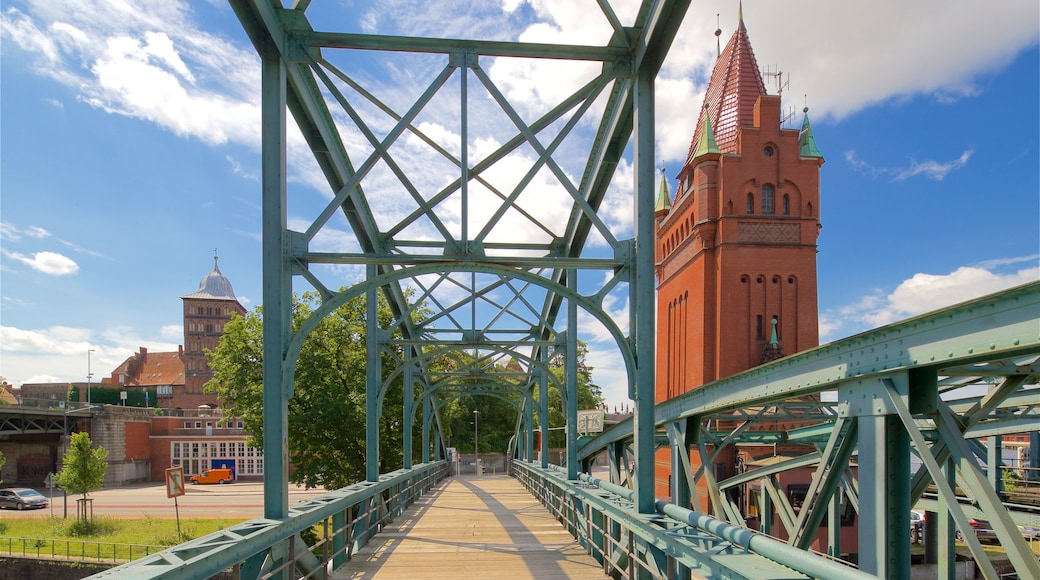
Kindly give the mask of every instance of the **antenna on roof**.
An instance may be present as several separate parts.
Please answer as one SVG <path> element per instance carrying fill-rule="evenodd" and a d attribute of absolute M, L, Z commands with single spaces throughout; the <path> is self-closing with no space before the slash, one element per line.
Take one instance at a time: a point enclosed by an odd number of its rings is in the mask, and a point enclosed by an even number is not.
<path fill-rule="evenodd" d="M 775 84 L 778 96 L 782 96 L 783 91 L 788 88 L 790 83 L 790 74 L 788 73 L 785 80 L 783 71 L 777 69 L 774 73 L 769 66 L 763 71 L 762 75 L 771 77 L 774 84 Z"/>

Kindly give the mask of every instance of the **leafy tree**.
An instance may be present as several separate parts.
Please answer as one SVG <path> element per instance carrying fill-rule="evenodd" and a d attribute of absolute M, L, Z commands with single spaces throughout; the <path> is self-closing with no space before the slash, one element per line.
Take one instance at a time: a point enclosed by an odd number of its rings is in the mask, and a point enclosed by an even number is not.
<path fill-rule="evenodd" d="M 6 459 L 2 452 L 0 452 L 0 474 L 2 474 L 2 469 L 5 464 L 6 460 Z M 0 483 L 2 483 L 3 479 L 0 479 Z"/>
<path fill-rule="evenodd" d="M 91 449 L 91 440 L 88 433 L 83 432 L 71 434 L 69 450 L 64 454 L 63 467 L 55 478 L 56 485 L 66 491 L 73 494 L 81 494 L 85 500 L 88 493 L 103 486 L 107 465 L 106 459 L 108 455 L 108 451 L 102 447 Z"/>
<path fill-rule="evenodd" d="M 290 480 L 311 487 L 339 488 L 364 479 L 366 475 L 366 298 L 360 295 L 320 321 L 304 342 L 295 370 L 294 395 L 288 402 L 288 454 L 294 468 Z M 244 317 L 235 317 L 226 324 L 219 346 L 206 354 L 214 376 L 205 389 L 218 395 L 226 412 L 241 418 L 254 446 L 262 447 L 263 427 L 262 375 L 263 355 L 262 332 L 262 308 L 258 307 Z M 380 441 L 380 474 L 403 466 L 403 381 L 399 374 L 384 395 L 379 423 Z M 292 325 L 297 330 L 321 304 L 318 293 L 309 292 L 293 296 Z M 378 310 L 379 328 L 388 329 L 394 316 L 380 292 Z M 400 350 L 392 356 L 384 351 L 381 356 L 383 377 L 388 377 L 395 367 L 395 359 L 404 356 Z M 412 441 L 421 441 L 421 418 L 417 415 Z M 390 332 L 391 339 L 402 336 L 398 327 Z M 425 312 L 417 308 L 413 315 L 417 321 Z"/>
<path fill-rule="evenodd" d="M 442 408 L 440 416 L 445 425 L 447 447 L 459 447 L 461 453 L 470 453 L 474 448 L 474 437 L 478 436 L 480 452 L 505 452 L 515 431 L 517 416 L 516 408 L 508 402 L 496 397 L 476 395 L 464 395 Z M 593 370 L 586 362 L 588 348 L 584 342 L 578 341 L 577 365 L 578 369 L 578 410 L 595 409 L 602 405 L 604 401 L 600 387 L 593 383 L 591 374 Z M 563 427 L 567 423 L 560 389 L 551 378 L 548 385 L 549 403 L 549 424 L 551 428 Z M 549 360 L 550 371 L 561 384 L 564 380 L 566 357 L 561 354 Z M 563 447 L 566 443 L 566 432 L 561 429 L 550 431 L 550 447 Z M 538 390 L 535 386 L 534 422 L 538 426 Z M 507 366 L 500 366 L 498 370 L 516 370 L 520 367 L 512 360 Z M 479 411 L 478 434 L 474 432 L 474 409 Z M 466 357 L 456 357 L 461 365 L 467 362 Z M 508 396 L 507 399 L 516 400 L 520 396 Z M 480 384 L 478 379 L 471 382 Z"/>
<path fill-rule="evenodd" d="M 586 359 L 588 352 L 587 344 L 579 339 L 577 358 L 577 396 L 578 400 L 577 409 L 582 410 L 596 409 L 604 404 L 601 388 L 592 381 L 592 376 L 593 367 L 588 366 Z M 565 384 L 566 359 L 564 354 L 558 354 L 549 361 L 550 370 L 556 378 L 555 383 L 551 378 L 548 383 L 549 411 L 549 428 L 557 428 L 566 426 L 566 414 L 564 408 L 563 394 L 557 382 L 561 385 Z M 559 429 L 549 432 L 549 447 L 564 447 L 566 443 L 566 430 Z M 534 394 L 535 402 L 535 425 L 539 424 L 538 412 L 539 406 L 537 402 L 539 397 L 537 387 Z"/>

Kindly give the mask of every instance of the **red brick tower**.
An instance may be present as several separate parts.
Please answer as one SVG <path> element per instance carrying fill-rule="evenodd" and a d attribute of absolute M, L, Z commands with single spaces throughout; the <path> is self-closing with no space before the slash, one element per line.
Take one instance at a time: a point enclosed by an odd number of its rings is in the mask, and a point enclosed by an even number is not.
<path fill-rule="evenodd" d="M 708 382 L 735 374 L 766 361 L 818 345 L 818 321 L 816 259 L 819 224 L 819 172 L 823 159 L 815 145 L 806 115 L 802 130 L 781 129 L 780 97 L 767 94 L 742 18 L 735 32 L 716 62 L 685 165 L 678 174 L 679 186 L 673 201 L 664 190 L 658 204 L 657 260 L 658 290 L 658 401 L 669 398 Z"/>
<path fill-rule="evenodd" d="M 664 181 L 657 205 L 658 355 L 656 400 L 663 401 L 709 382 L 741 372 L 759 364 L 818 345 L 818 315 L 816 259 L 820 209 L 819 176 L 823 158 L 816 147 L 806 115 L 801 131 L 781 128 L 781 97 L 768 95 L 741 16 L 736 31 L 720 52 L 708 86 L 687 159 L 677 176 L 679 184 L 673 200 Z M 659 481 L 658 494 L 667 494 L 667 484 Z"/>
<path fill-rule="evenodd" d="M 196 292 L 182 296 L 183 304 L 185 393 L 190 398 L 198 400 L 199 404 L 217 405 L 216 395 L 203 395 L 203 387 L 214 375 L 209 367 L 204 353 L 205 349 L 216 349 L 223 333 L 224 326 L 233 314 L 245 315 L 246 310 L 237 300 L 230 282 L 223 275 L 217 266 L 218 257 L 214 257 L 214 269 L 202 279 Z"/>

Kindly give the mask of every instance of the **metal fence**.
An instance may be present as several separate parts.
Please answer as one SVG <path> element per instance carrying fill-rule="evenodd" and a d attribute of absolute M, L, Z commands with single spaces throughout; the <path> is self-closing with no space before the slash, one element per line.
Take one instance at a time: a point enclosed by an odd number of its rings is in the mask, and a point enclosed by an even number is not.
<path fill-rule="evenodd" d="M 118 563 L 131 561 L 163 550 L 165 546 L 73 540 L 31 538 L 17 537 L 0 537 L 0 555 L 58 559 L 75 561 L 106 562 Z"/>

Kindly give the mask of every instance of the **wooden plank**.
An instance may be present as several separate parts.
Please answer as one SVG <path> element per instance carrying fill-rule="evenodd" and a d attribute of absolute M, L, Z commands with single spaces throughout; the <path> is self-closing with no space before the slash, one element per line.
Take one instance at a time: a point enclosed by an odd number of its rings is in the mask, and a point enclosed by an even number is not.
<path fill-rule="evenodd" d="M 511 476 L 451 477 L 440 483 L 431 493 L 420 499 L 355 555 L 351 561 L 330 577 L 338 580 L 383 579 L 503 578 L 514 579 L 605 579 L 602 568 L 533 497 Z"/>

